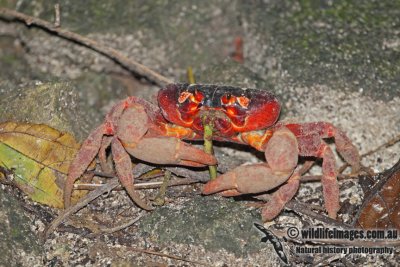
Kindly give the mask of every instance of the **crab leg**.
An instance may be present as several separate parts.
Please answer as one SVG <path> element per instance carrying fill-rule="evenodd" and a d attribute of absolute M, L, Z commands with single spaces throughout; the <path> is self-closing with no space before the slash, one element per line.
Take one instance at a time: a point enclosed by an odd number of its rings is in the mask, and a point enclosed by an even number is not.
<path fill-rule="evenodd" d="M 110 167 L 107 163 L 107 159 L 106 150 L 110 145 L 112 141 L 113 137 L 109 136 L 104 136 L 98 154 L 99 161 L 102 171 L 108 173 L 112 173 L 112 169 Z"/>
<path fill-rule="evenodd" d="M 352 166 L 352 171 L 357 172 L 360 168 L 360 157 L 357 149 L 351 141 L 342 130 L 336 127 L 330 123 L 324 122 L 311 122 L 313 123 L 291 124 L 284 125 L 289 129 L 295 134 L 297 138 L 301 138 L 312 135 L 315 139 L 334 138 L 337 150 L 344 160 Z M 306 139 L 303 145 L 304 151 L 300 151 L 301 156 L 316 156 L 315 153 L 318 150 L 311 151 L 310 149 L 314 144 L 320 142 L 310 139 L 307 141 Z M 306 153 L 312 153 L 309 155 Z"/>
<path fill-rule="evenodd" d="M 134 142 L 140 140 L 147 131 L 148 118 L 143 107 L 140 105 L 133 102 L 135 98 L 129 98 L 115 105 L 106 118 L 106 121 L 94 130 L 82 144 L 80 149 L 69 167 L 68 175 L 64 187 L 64 207 L 67 208 L 71 205 L 71 196 L 74 182 L 82 175 L 98 153 L 100 149 L 105 150 L 106 148 L 107 141 L 103 141 L 103 135 L 111 135 L 115 133 L 115 126 L 116 122 L 125 116 L 131 116 L 135 114 L 132 123 L 136 129 L 132 129 L 132 126 L 128 127 L 129 131 L 125 132 L 123 136 L 129 135 L 133 143 Z M 123 111 L 127 108 L 127 112 Z"/>
<path fill-rule="evenodd" d="M 323 188 L 323 192 L 325 207 L 327 211 L 330 218 L 336 219 L 337 213 L 340 209 L 339 198 L 339 186 L 337 180 L 337 172 L 336 163 L 333 152 L 329 146 L 323 143 L 321 150 L 323 160 L 322 167 L 322 174 L 321 183 Z"/>
<path fill-rule="evenodd" d="M 328 213 L 329 217 L 335 219 L 338 211 L 340 207 L 339 202 L 339 186 L 337 180 L 337 170 L 334 155 L 330 147 L 323 141 L 318 133 L 310 133 L 312 134 L 297 137 L 301 155 L 312 156 L 322 158 L 322 174 L 321 183 L 323 188 L 323 192 L 325 207 Z M 299 179 L 302 173 L 297 173 L 295 172 L 289 180 L 288 183 L 278 189 L 272 196 L 272 198 L 264 208 L 263 211 L 263 216 L 264 220 L 272 220 L 275 216 L 279 214 L 279 208 L 282 209 L 287 202 L 295 195 L 299 186 Z"/>
<path fill-rule="evenodd" d="M 287 202 L 289 202 L 294 196 L 298 190 L 300 183 L 300 179 L 301 175 L 309 170 L 312 166 L 314 162 L 312 161 L 306 161 L 301 167 L 299 166 L 295 169 L 293 173 L 286 183 L 277 189 L 274 193 L 257 196 L 258 199 L 264 200 L 268 202 L 262 209 L 262 221 L 270 221 L 276 217 L 283 209 Z"/>
<path fill-rule="evenodd" d="M 357 172 L 358 172 L 361 166 L 360 163 L 360 157 L 357 149 L 351 141 L 341 129 L 335 128 L 336 130 L 334 135 L 335 141 L 336 146 L 339 153 L 343 158 L 346 162 L 352 166 L 352 172 L 356 173 Z"/>
<path fill-rule="evenodd" d="M 149 206 L 140 198 L 139 194 L 135 191 L 133 182 L 134 178 L 132 172 L 132 163 L 129 155 L 124 148 L 118 139 L 114 138 L 112 141 L 112 152 L 116 171 L 122 185 L 125 188 L 129 195 L 136 204 L 143 209 L 150 210 L 154 209 Z"/>
<path fill-rule="evenodd" d="M 64 208 L 68 208 L 70 205 L 72 191 L 74 182 L 83 174 L 93 160 L 97 154 L 101 145 L 103 135 L 105 131 L 105 124 L 102 124 L 94 130 L 82 144 L 81 148 L 72 162 L 69 168 L 68 175 L 64 187 Z"/>
<path fill-rule="evenodd" d="M 231 171 L 226 173 L 207 183 L 203 189 L 203 194 L 212 194 L 218 192 L 222 192 L 229 196 L 241 194 L 258 193 L 270 190 L 284 183 L 292 175 L 293 171 L 297 164 L 298 158 L 298 147 L 297 140 L 293 133 L 285 128 L 283 127 L 276 131 L 269 141 L 265 150 L 265 155 L 268 163 L 263 163 L 251 165 L 240 166 Z"/>
<path fill-rule="evenodd" d="M 282 185 L 278 190 L 274 192 L 268 200 L 268 203 L 263 207 L 262 212 L 262 221 L 270 221 L 276 217 L 283 209 L 287 202 L 291 200 L 294 196 L 298 190 L 300 183 L 300 179 L 301 175 L 299 171 L 296 169 L 289 179 L 286 184 Z M 259 196 L 262 198 L 264 196 Z"/>
<path fill-rule="evenodd" d="M 339 186 L 337 182 L 337 171 L 335 158 L 331 148 L 324 142 L 322 138 L 327 138 L 334 137 L 337 150 L 342 157 L 352 166 L 352 171 L 357 172 L 360 168 L 360 159 L 358 151 L 344 132 L 329 123 L 323 122 L 314 122 L 316 123 L 293 124 L 284 125 L 295 133 L 299 143 L 300 155 L 305 156 L 313 156 L 322 158 L 322 177 L 321 181 L 323 188 L 323 193 L 325 205 L 329 217 L 336 219 L 337 213 L 340 207 L 339 202 Z"/>

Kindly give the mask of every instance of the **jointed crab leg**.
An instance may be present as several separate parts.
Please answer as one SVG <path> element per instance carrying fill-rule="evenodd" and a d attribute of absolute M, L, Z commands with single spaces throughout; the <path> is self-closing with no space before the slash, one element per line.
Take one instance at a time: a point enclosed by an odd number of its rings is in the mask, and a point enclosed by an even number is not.
<path fill-rule="evenodd" d="M 105 126 L 106 125 L 102 124 L 94 130 L 82 144 L 81 148 L 76 156 L 72 162 L 69 168 L 68 176 L 65 182 L 64 191 L 64 208 L 68 208 L 70 205 L 72 191 L 74 182 L 83 174 L 93 160 L 97 154 L 101 145 L 102 138 L 105 130 Z"/>
<path fill-rule="evenodd" d="M 322 138 L 334 137 L 336 146 L 338 151 L 343 157 L 353 168 L 353 172 L 358 170 L 360 166 L 358 151 L 347 136 L 339 129 L 329 123 L 321 122 L 316 123 L 294 124 L 284 125 L 295 133 L 299 144 L 300 155 L 305 156 L 312 156 L 322 158 L 322 177 L 321 182 L 323 189 L 323 193 L 325 206 L 330 218 L 337 218 L 337 213 L 340 207 L 339 202 L 339 186 L 337 182 L 337 171 L 335 158 L 332 149 L 324 142 Z M 267 221 L 271 220 L 278 215 L 280 211 L 289 200 L 293 198 L 297 191 L 299 186 L 299 179 L 301 174 L 296 170 L 286 184 L 280 187 L 277 191 L 273 193 L 271 198 L 263 209 L 262 214 L 263 220 Z"/>
<path fill-rule="evenodd" d="M 298 169 L 296 169 L 286 183 L 280 187 L 277 191 L 274 192 L 268 200 L 268 202 L 262 210 L 262 221 L 269 221 L 276 217 L 282 210 L 287 202 L 291 200 L 294 196 L 299 188 L 301 175 Z M 261 199 L 264 197 L 260 195 Z"/>
<path fill-rule="evenodd" d="M 339 186 L 337 182 L 337 170 L 336 161 L 332 149 L 322 139 L 334 137 L 337 150 L 342 157 L 352 166 L 352 171 L 357 172 L 360 168 L 360 159 L 358 151 L 343 131 L 329 123 L 323 122 L 314 122 L 316 123 L 292 124 L 284 125 L 287 127 L 293 132 L 294 132 L 299 142 L 300 154 L 304 156 L 312 156 L 322 158 L 322 176 L 321 183 L 323 187 L 323 193 L 325 205 L 329 217 L 336 219 L 338 209 L 340 208 L 339 201 Z"/>
<path fill-rule="evenodd" d="M 112 171 L 109 165 L 107 165 L 107 159 L 106 150 L 110 145 L 112 141 L 113 138 L 110 136 L 103 136 L 103 139 L 98 154 L 99 161 L 102 171 L 106 173 L 112 173 Z"/>
<path fill-rule="evenodd" d="M 315 161 L 306 161 L 301 167 L 299 166 L 295 169 L 293 173 L 286 183 L 283 185 L 272 194 L 266 194 L 257 196 L 257 198 L 263 200 L 268 201 L 267 205 L 264 206 L 262 210 L 262 217 L 263 221 L 270 221 L 276 217 L 283 209 L 287 202 L 289 202 L 294 196 L 299 188 L 301 175 L 307 172 L 313 165 Z"/>
<path fill-rule="evenodd" d="M 295 134 L 298 139 L 302 139 L 300 146 L 300 154 L 303 156 L 314 156 L 321 157 L 323 149 L 320 148 L 320 144 L 324 141 L 321 139 L 328 138 L 334 138 L 335 143 L 337 150 L 344 160 L 352 166 L 352 171 L 357 172 L 360 168 L 360 157 L 357 148 L 353 145 L 351 141 L 341 129 L 337 128 L 330 123 L 324 122 L 311 122 L 313 123 L 291 124 L 285 124 L 285 126 Z"/>
<path fill-rule="evenodd" d="M 106 117 L 106 121 L 94 130 L 83 143 L 78 153 L 70 166 L 64 189 L 64 207 L 67 208 L 70 206 L 70 200 L 74 182 L 81 176 L 98 153 L 100 149 L 105 150 L 106 146 L 109 142 L 105 141 L 102 148 L 103 135 L 110 135 L 114 134 L 116 130 L 125 126 L 123 122 L 119 126 L 117 122 L 122 118 L 129 118 L 134 116 L 134 120 L 133 124 L 135 128 L 130 127 L 124 132 L 124 136 L 130 135 L 132 141 L 137 143 L 147 131 L 148 119 L 147 114 L 142 106 L 133 102 L 135 98 L 128 98 L 128 99 L 117 104 Z M 116 123 L 119 127 L 116 129 Z"/>
<path fill-rule="evenodd" d="M 135 191 L 133 182 L 134 178 L 132 172 L 132 163 L 129 155 L 124 148 L 118 139 L 114 138 L 112 141 L 112 152 L 116 171 L 122 185 L 126 190 L 134 202 L 140 207 L 146 210 L 150 210 L 154 209 L 149 206 L 140 198 L 139 194 Z"/>

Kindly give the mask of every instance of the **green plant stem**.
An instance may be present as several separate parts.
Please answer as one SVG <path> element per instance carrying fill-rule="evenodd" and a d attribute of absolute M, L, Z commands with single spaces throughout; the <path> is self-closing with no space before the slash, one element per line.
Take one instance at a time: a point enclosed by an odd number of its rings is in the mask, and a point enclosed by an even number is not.
<path fill-rule="evenodd" d="M 207 117 L 206 115 L 201 119 L 203 120 L 204 134 L 204 151 L 209 154 L 212 155 L 214 155 L 212 139 L 213 133 L 213 128 L 212 123 L 207 123 Z M 210 165 L 209 168 L 210 179 L 213 180 L 217 177 L 217 166 L 215 165 Z"/>

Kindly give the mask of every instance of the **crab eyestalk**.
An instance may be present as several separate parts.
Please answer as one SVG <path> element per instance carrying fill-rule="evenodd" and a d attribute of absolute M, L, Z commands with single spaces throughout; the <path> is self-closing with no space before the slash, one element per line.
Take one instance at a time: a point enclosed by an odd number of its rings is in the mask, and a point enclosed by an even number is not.
<path fill-rule="evenodd" d="M 207 115 L 203 115 L 202 118 L 203 125 L 204 129 L 204 151 L 209 154 L 214 155 L 212 139 L 213 133 L 213 124 L 212 119 L 207 117 Z M 216 179 L 217 175 L 217 166 L 215 165 L 210 165 L 209 168 L 210 179 L 212 180 Z"/>

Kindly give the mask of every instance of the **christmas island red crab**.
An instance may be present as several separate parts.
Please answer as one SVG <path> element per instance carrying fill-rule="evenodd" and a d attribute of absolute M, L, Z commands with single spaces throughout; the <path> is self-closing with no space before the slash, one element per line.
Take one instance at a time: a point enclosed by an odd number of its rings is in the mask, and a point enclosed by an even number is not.
<path fill-rule="evenodd" d="M 344 159 L 356 171 L 360 168 L 358 151 L 343 131 L 326 122 L 302 123 L 287 123 L 277 122 L 280 112 L 280 104 L 275 96 L 266 90 L 242 89 L 228 86 L 188 84 L 170 84 L 158 92 L 158 106 L 136 97 L 129 97 L 114 106 L 103 123 L 89 135 L 71 165 L 64 191 L 65 207 L 69 206 L 73 184 L 84 172 L 97 154 L 104 160 L 106 147 L 111 144 L 116 172 L 122 184 L 135 203 L 142 208 L 150 210 L 150 206 L 138 196 L 133 187 L 132 165 L 129 155 L 146 162 L 157 164 L 167 164 L 200 167 L 217 164 L 216 158 L 180 140 L 198 140 L 203 138 L 204 123 L 213 124 L 213 139 L 223 141 L 245 144 L 265 153 L 266 163 L 239 166 L 209 182 L 203 188 L 204 195 L 220 192 L 225 196 L 234 196 L 244 194 L 258 194 L 277 188 L 262 211 L 263 221 L 271 220 L 278 215 L 285 205 L 295 194 L 299 188 L 300 169 L 297 165 L 299 156 L 322 158 L 322 184 L 326 210 L 331 218 L 336 218 L 339 207 L 339 189 L 336 177 L 337 173 L 334 155 L 331 149 L 322 139 L 334 137 L 337 150 Z"/>

